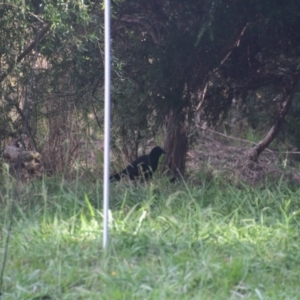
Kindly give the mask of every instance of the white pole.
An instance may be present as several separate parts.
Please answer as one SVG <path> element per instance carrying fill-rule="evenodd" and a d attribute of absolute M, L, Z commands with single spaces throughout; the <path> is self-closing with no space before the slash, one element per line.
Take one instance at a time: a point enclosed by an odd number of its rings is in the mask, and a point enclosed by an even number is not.
<path fill-rule="evenodd" d="M 110 39 L 111 41 L 110 32 L 110 0 L 105 0 L 105 9 L 104 13 L 105 17 L 105 75 L 105 113 L 104 136 L 104 178 L 103 201 L 103 248 L 106 249 L 108 242 L 108 229 L 109 207 L 109 177 L 110 155 L 110 51 Z"/>

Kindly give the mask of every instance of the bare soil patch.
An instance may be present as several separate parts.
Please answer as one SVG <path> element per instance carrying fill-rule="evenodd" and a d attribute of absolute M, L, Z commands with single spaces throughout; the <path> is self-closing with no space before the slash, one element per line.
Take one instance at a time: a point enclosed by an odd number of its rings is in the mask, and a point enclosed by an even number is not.
<path fill-rule="evenodd" d="M 294 158 L 296 153 L 292 152 L 286 152 L 282 153 L 268 149 L 261 154 L 257 163 L 249 161 L 249 153 L 254 143 L 247 141 L 218 135 L 211 133 L 202 133 L 194 147 L 188 152 L 187 161 L 187 169 L 191 175 L 191 179 L 203 174 L 207 177 L 212 178 L 219 176 L 233 183 L 246 183 L 251 185 L 255 185 L 269 181 L 276 181 L 283 180 L 292 183 L 300 183 L 299 163 Z"/>

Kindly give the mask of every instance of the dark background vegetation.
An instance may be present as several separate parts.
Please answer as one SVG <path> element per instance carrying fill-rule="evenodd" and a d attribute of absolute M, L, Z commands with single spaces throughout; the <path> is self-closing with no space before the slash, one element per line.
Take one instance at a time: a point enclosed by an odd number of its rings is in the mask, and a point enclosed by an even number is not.
<path fill-rule="evenodd" d="M 220 1 L 203 0 L 141 1 L 122 0 L 112 2 L 112 146 L 115 156 L 127 161 L 148 150 L 151 145 L 160 144 L 168 153 L 164 161 L 164 169 L 176 175 L 184 174 L 188 149 L 192 149 L 200 141 L 202 128 L 218 129 L 223 133 L 247 139 L 250 133 L 263 138 L 271 128 L 271 132 L 265 141 L 248 158 L 256 162 L 261 152 L 280 133 L 282 150 L 298 149 L 300 141 L 299 120 L 300 22 L 300 1 Z M 103 34 L 103 3 L 99 1 L 14 1 L 0 3 L 0 81 L 0 140 L 2 149 L 23 134 L 27 135 L 27 148 L 41 153 L 44 167 L 49 173 L 71 173 L 75 165 L 91 170 L 97 166 L 97 173 L 101 169 L 103 130 L 104 39 Z"/>

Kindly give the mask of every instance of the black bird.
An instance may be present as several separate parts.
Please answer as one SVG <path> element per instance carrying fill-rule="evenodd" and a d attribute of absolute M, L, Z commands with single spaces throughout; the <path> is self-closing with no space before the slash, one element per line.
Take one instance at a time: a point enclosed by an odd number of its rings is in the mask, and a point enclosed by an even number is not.
<path fill-rule="evenodd" d="M 155 172 L 158 166 L 158 162 L 161 155 L 166 153 L 161 147 L 157 146 L 151 150 L 151 151 L 149 155 L 143 155 L 139 157 L 133 162 L 127 166 L 124 170 L 120 172 L 110 176 L 110 181 L 120 181 L 123 177 L 128 176 L 130 180 L 135 180 L 139 178 L 144 179 L 148 179 L 152 177 L 152 173 Z"/>

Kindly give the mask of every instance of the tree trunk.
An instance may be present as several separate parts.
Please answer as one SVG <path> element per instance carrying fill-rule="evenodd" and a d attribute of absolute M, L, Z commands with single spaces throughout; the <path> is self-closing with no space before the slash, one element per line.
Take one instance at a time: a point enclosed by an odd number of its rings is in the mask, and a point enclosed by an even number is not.
<path fill-rule="evenodd" d="M 181 121 L 180 118 L 180 112 L 172 111 L 168 114 L 167 126 L 167 130 L 166 137 L 164 143 L 164 149 L 167 153 L 165 158 L 164 165 L 164 169 L 171 175 L 179 178 L 184 175 L 186 159 L 186 155 L 188 147 L 187 126 L 187 120 Z"/>
<path fill-rule="evenodd" d="M 285 118 L 292 103 L 294 96 L 297 91 L 299 80 L 299 75 L 296 80 L 294 80 L 291 90 L 291 91 L 288 96 L 287 95 L 284 102 L 283 102 L 281 110 L 280 110 L 277 118 L 275 123 L 271 128 L 267 134 L 251 151 L 249 157 L 250 160 L 255 162 L 258 160 L 259 156 L 264 150 L 277 136 L 280 131 L 283 122 Z"/>

